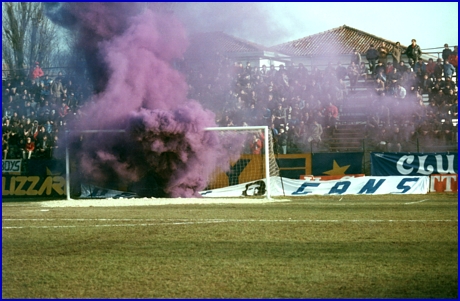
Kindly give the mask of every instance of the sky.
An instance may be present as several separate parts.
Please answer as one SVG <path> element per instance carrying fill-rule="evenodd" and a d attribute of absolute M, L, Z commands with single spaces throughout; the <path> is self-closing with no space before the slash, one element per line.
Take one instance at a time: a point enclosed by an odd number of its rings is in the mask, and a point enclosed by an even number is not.
<path fill-rule="evenodd" d="M 181 18 L 186 27 L 194 31 L 223 31 L 228 34 L 254 42 L 268 47 L 326 31 L 345 25 L 394 42 L 398 41 L 403 45 L 408 46 L 414 37 L 422 49 L 442 47 L 447 42 L 451 47 L 458 44 L 458 2 L 390 2 L 386 3 L 378 2 L 287 2 L 222 2 L 212 3 L 200 2 L 198 3 L 177 3 L 174 8 L 175 13 Z"/>

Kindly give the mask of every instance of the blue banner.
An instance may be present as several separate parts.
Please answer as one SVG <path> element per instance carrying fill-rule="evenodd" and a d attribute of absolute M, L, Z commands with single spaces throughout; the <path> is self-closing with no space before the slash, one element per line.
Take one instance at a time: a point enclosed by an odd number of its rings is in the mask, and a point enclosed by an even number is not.
<path fill-rule="evenodd" d="M 434 174 L 458 174 L 458 168 L 457 162 L 458 153 L 371 153 L 371 176 L 392 176 L 396 175 L 409 176 L 424 176 Z"/>
<path fill-rule="evenodd" d="M 359 174 L 364 173 L 362 172 L 363 162 L 363 152 L 357 153 L 316 153 L 312 154 L 312 174 L 316 176 L 325 175 L 330 175 L 328 176 L 336 175 Z"/>

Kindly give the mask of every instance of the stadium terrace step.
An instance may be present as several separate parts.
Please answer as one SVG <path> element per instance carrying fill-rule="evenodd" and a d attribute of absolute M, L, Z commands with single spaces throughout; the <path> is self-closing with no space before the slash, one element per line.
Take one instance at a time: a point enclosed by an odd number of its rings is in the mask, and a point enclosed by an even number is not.
<path fill-rule="evenodd" d="M 425 152 L 458 152 L 458 145 L 435 145 L 431 146 L 421 146 L 421 150 Z"/>
<path fill-rule="evenodd" d="M 362 124 L 366 124 L 367 120 L 367 115 L 363 114 L 354 114 L 356 115 L 351 115 L 341 116 L 339 121 L 338 119 L 337 124 L 339 125 L 343 125 Z"/>
<path fill-rule="evenodd" d="M 358 147 L 342 146 L 337 146 L 339 147 L 334 146 L 330 146 L 329 149 L 329 151 L 334 152 L 358 152 L 362 151 L 362 147 Z"/>

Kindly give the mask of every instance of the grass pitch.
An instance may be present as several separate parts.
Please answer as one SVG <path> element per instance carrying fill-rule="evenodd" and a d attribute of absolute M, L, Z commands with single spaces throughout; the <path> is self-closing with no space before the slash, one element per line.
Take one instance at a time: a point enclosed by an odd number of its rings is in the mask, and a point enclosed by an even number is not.
<path fill-rule="evenodd" d="M 2 246 L 2 298 L 9 298 L 458 298 L 458 213 L 457 194 L 415 195 L 297 197 L 288 202 L 257 204 L 228 204 L 115 207 L 63 208 L 44 207 L 39 203 L 3 203 Z"/>

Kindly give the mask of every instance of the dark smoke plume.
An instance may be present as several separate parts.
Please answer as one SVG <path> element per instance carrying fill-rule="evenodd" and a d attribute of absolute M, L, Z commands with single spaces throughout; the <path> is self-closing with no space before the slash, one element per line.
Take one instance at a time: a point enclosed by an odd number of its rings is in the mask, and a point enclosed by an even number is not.
<path fill-rule="evenodd" d="M 129 3 L 82 3 L 47 4 L 47 15 L 56 23 L 79 33 L 78 46 L 85 54 L 88 69 L 97 91 L 94 103 L 87 108 L 85 120 L 80 120 L 77 126 L 81 129 L 105 129 L 122 128 L 128 131 L 123 137 L 111 134 L 96 134 L 82 140 L 79 149 L 80 168 L 85 178 L 104 185 L 118 178 L 128 182 L 137 181 L 152 174 L 161 191 L 160 195 L 175 197 L 196 197 L 207 185 L 206 180 L 213 167 L 229 164 L 224 153 L 230 149 L 219 141 L 215 133 L 203 131 L 205 127 L 215 126 L 215 115 L 210 111 L 204 110 L 198 102 L 187 99 L 187 84 L 183 75 L 171 67 L 173 60 L 182 58 L 188 44 L 185 31 L 181 23 L 170 13 L 150 10 L 148 6 Z"/>

